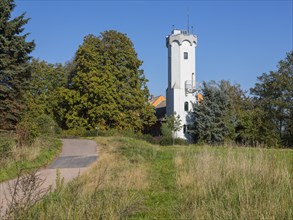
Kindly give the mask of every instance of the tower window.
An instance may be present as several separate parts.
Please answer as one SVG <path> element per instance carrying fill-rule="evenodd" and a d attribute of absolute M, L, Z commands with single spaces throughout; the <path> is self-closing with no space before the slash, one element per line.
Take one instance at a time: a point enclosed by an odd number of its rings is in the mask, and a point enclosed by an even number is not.
<path fill-rule="evenodd" d="M 188 52 L 184 52 L 184 59 L 188 59 Z"/>
<path fill-rule="evenodd" d="M 189 103 L 186 101 L 184 104 L 184 110 L 187 111 L 189 110 Z"/>
<path fill-rule="evenodd" d="M 185 125 L 183 125 L 183 133 L 186 134 L 187 130 L 187 126 Z"/>

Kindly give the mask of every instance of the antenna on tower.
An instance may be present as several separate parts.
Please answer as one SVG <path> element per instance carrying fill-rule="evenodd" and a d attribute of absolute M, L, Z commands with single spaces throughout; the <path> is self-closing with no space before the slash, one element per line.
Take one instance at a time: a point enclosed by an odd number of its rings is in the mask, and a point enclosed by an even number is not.
<path fill-rule="evenodd" d="M 189 9 L 188 7 L 187 16 L 187 26 L 188 28 L 187 27 L 188 33 L 189 35 Z"/>
<path fill-rule="evenodd" d="M 172 30 L 174 31 L 174 23 L 172 26 Z"/>
<path fill-rule="evenodd" d="M 193 26 L 191 26 L 191 34 L 193 34 Z"/>

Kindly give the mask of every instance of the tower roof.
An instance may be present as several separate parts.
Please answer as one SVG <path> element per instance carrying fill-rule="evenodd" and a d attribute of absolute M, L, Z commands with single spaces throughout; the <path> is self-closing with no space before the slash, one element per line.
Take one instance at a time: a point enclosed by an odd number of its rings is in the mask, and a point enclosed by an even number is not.
<path fill-rule="evenodd" d="M 170 35 L 166 37 L 166 45 L 167 47 L 172 44 L 171 43 L 175 41 L 179 43 L 179 45 L 183 45 L 181 44 L 185 41 L 189 42 L 192 47 L 193 43 L 196 47 L 197 40 L 197 36 L 192 34 L 185 30 L 182 30 L 174 29 Z"/>

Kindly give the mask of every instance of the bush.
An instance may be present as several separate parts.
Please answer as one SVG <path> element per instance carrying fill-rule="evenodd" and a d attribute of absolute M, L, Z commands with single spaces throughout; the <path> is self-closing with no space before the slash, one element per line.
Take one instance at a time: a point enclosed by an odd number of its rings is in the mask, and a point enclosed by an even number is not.
<path fill-rule="evenodd" d="M 169 146 L 173 145 L 173 138 L 169 136 L 165 137 L 167 136 L 162 136 L 159 140 L 159 144 L 163 146 Z M 174 144 L 177 145 L 189 145 L 188 141 L 180 138 L 175 138 L 174 140 Z"/>
<path fill-rule="evenodd" d="M 35 118 L 34 118 L 28 114 L 27 114 L 16 127 L 16 132 L 18 144 L 18 146 L 23 146 L 27 145 L 27 146 L 32 144 L 36 137 L 39 137 L 40 135 L 53 136 L 59 133 L 60 133 L 60 129 L 57 124 L 49 115 L 43 114 L 40 115 Z"/>
<path fill-rule="evenodd" d="M 54 120 L 49 116 L 45 114 L 41 114 L 43 115 L 38 116 L 35 121 L 37 125 L 38 129 L 41 134 L 51 135 L 55 135 L 56 133 L 60 132 L 60 129 Z"/>
<path fill-rule="evenodd" d="M 99 131 L 98 134 L 98 136 L 103 136 L 107 137 L 114 136 L 120 136 L 131 137 L 136 138 L 142 136 L 142 134 L 138 132 L 137 133 L 130 129 L 123 130 L 113 129 L 109 129 L 107 130 Z"/>
<path fill-rule="evenodd" d="M 4 141 L 0 143 L 0 161 L 2 158 L 6 158 L 10 156 L 11 156 L 12 152 L 12 149 L 13 145 L 12 141 Z"/>
<path fill-rule="evenodd" d="M 161 138 L 159 137 L 154 137 L 149 134 L 143 134 L 139 132 L 135 132 L 132 130 L 126 130 L 108 129 L 110 130 L 100 131 L 99 130 L 98 136 L 109 137 L 116 136 L 120 136 L 129 137 L 137 139 L 146 141 L 152 144 L 160 145 Z"/>
<path fill-rule="evenodd" d="M 22 121 L 17 124 L 16 129 L 17 143 L 19 147 L 31 145 L 35 139 L 36 138 L 40 135 L 39 130 L 37 125 L 33 120 L 28 118 L 24 118 Z"/>
<path fill-rule="evenodd" d="M 165 146 L 173 145 L 173 141 L 172 137 L 168 136 L 163 136 L 160 141 L 160 143 L 159 141 L 160 145 Z"/>
<path fill-rule="evenodd" d="M 172 131 L 168 126 L 166 123 L 163 123 L 161 127 L 161 132 L 163 137 L 167 138 L 165 139 L 171 138 L 172 140 Z"/>
<path fill-rule="evenodd" d="M 159 145 L 160 143 L 161 138 L 159 137 L 154 137 L 148 134 L 143 134 L 141 138 L 140 139 L 144 140 L 152 144 Z"/>
<path fill-rule="evenodd" d="M 87 130 L 86 128 L 80 127 L 79 128 L 75 128 L 67 130 L 63 130 L 61 133 L 61 136 L 64 137 L 93 137 L 97 136 L 97 131 L 95 130 Z"/>
<path fill-rule="evenodd" d="M 117 136 L 122 134 L 120 133 L 121 131 L 116 130 L 118 129 L 109 129 L 107 130 L 99 131 L 98 134 L 98 136 L 108 137 L 113 136 Z"/>
<path fill-rule="evenodd" d="M 175 144 L 178 145 L 189 145 L 189 142 L 187 140 L 179 138 L 176 138 L 175 140 Z"/>

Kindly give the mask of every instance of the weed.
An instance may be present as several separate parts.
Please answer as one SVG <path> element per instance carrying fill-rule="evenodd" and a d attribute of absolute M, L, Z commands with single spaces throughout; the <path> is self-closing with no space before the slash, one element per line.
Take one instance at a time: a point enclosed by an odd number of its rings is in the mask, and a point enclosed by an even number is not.
<path fill-rule="evenodd" d="M 43 186 L 45 180 L 41 178 L 36 172 L 37 171 L 30 172 L 26 170 L 19 169 L 17 174 L 17 178 L 13 181 L 8 184 L 8 195 L 4 195 L 5 197 L 7 206 L 5 210 L 4 216 L 2 216 L 3 219 L 21 219 L 28 214 L 27 213 L 28 208 L 34 205 L 41 199 L 45 196 L 50 189 Z M 1 211 L 0 216 L 1 217 Z"/>

